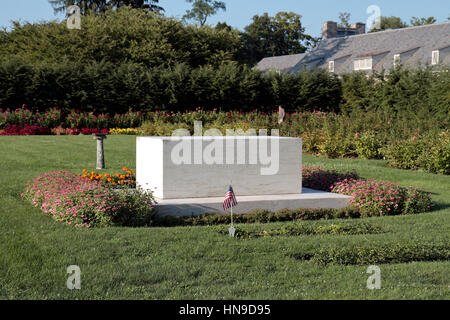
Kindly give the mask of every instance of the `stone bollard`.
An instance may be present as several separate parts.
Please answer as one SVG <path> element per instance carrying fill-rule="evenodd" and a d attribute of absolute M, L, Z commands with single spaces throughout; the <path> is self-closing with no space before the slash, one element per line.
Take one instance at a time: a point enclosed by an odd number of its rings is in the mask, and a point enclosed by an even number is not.
<path fill-rule="evenodd" d="M 97 134 L 93 134 L 93 139 L 96 140 L 97 140 L 97 165 L 96 169 L 98 170 L 105 169 L 104 155 L 103 140 L 107 138 L 105 134 L 95 133 Z"/>

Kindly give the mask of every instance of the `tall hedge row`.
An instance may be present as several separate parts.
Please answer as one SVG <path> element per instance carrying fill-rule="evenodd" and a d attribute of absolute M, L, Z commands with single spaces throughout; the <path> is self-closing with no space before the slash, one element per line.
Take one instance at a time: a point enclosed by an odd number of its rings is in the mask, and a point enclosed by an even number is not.
<path fill-rule="evenodd" d="M 26 104 L 28 108 L 43 110 L 51 107 L 58 106 L 66 110 L 73 109 L 88 111 L 111 113 L 124 113 L 130 108 L 143 111 L 162 110 L 186 111 L 198 108 L 207 109 L 271 110 L 278 105 L 283 105 L 287 111 L 306 111 L 317 110 L 349 113 L 354 112 L 363 114 L 367 111 L 377 110 L 394 114 L 413 122 L 420 122 L 431 117 L 438 119 L 447 124 L 450 119 L 450 74 L 446 68 L 436 72 L 427 68 L 392 70 L 389 74 L 369 76 L 361 73 L 353 73 L 339 77 L 322 70 L 303 72 L 296 75 L 288 75 L 273 73 L 263 73 L 235 63 L 224 63 L 216 67 L 209 65 L 198 67 L 192 67 L 185 64 L 178 64 L 168 67 L 147 67 L 139 63 L 129 62 L 117 64 L 106 62 L 27 63 L 18 57 L 0 60 L 0 108 L 12 108 Z"/>
<path fill-rule="evenodd" d="M 272 110 L 275 105 L 282 104 L 290 110 L 298 109 L 303 110 L 318 108 L 328 111 L 338 111 L 341 90 L 339 80 L 334 76 L 322 71 L 311 73 L 302 73 L 297 76 L 284 78 L 276 74 L 264 74 L 244 66 L 240 66 L 234 63 L 223 64 L 216 68 L 209 66 L 193 68 L 183 64 L 178 64 L 172 67 L 162 67 L 148 68 L 136 63 L 114 64 L 107 62 L 85 64 L 77 62 L 70 62 L 55 64 L 27 64 L 16 58 L 0 62 L 0 107 L 14 107 L 26 104 L 28 108 L 42 110 L 49 107 L 58 106 L 64 109 L 76 109 L 86 111 L 114 113 L 124 113 L 131 107 L 137 110 L 149 111 L 159 109 L 182 111 L 198 108 L 209 109 L 215 108 L 224 110 L 237 108 L 241 110 L 266 109 Z"/>
<path fill-rule="evenodd" d="M 436 118 L 448 123 L 450 120 L 450 75 L 448 67 L 442 65 L 439 69 L 434 69 L 429 66 L 418 66 L 415 68 L 403 68 L 399 67 L 391 70 L 387 73 L 376 74 L 369 77 L 362 73 L 357 73 L 347 74 L 342 77 L 342 85 L 343 89 L 342 96 L 341 109 L 344 113 L 361 112 L 376 110 L 392 113 L 408 120 L 413 121 L 420 122 L 430 117 Z"/>

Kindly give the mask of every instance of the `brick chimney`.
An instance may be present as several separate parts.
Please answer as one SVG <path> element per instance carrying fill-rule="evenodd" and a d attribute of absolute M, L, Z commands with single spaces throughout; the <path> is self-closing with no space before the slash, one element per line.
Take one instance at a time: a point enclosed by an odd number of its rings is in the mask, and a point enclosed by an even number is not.
<path fill-rule="evenodd" d="M 323 23 L 322 28 L 322 39 L 326 39 L 340 37 L 350 36 L 354 35 L 365 34 L 366 25 L 363 23 L 354 23 L 350 25 L 352 26 L 348 28 L 342 27 L 338 27 L 337 23 L 332 21 L 328 21 Z"/>
<path fill-rule="evenodd" d="M 326 21 L 328 22 L 324 22 L 322 26 L 322 39 L 335 38 L 337 35 L 337 23 L 332 21 Z"/>
<path fill-rule="evenodd" d="M 366 30 L 366 26 L 365 23 L 361 23 L 359 22 L 357 23 L 351 24 L 351 28 L 354 29 L 355 29 L 355 33 L 356 35 L 361 34 L 365 34 Z"/>

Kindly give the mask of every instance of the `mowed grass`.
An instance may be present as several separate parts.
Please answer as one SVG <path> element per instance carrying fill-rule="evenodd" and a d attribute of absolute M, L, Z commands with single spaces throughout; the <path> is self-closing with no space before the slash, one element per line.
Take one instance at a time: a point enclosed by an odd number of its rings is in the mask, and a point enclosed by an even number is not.
<path fill-rule="evenodd" d="M 450 177 L 388 168 L 384 161 L 333 160 L 304 156 L 304 165 L 319 165 L 327 169 L 356 170 L 362 177 L 388 180 L 402 184 L 420 186 L 433 194 L 433 199 L 437 206 L 433 212 L 417 215 L 363 219 L 368 223 L 380 228 L 385 232 L 380 234 L 267 237 L 245 240 L 232 239 L 218 233 L 216 227 L 134 228 L 113 228 L 81 230 L 57 223 L 19 197 L 28 180 L 44 172 L 64 169 L 79 172 L 83 169 L 95 169 L 96 143 L 91 136 L 32 136 L 28 137 L 0 137 L 0 168 L 1 172 L 0 199 L 0 298 L 5 299 L 450 299 L 450 261 L 405 263 L 381 265 L 381 290 L 369 290 L 366 286 L 368 266 L 353 266 L 331 265 L 325 267 L 294 259 L 292 255 L 334 246 L 352 246 L 388 244 L 410 241 L 429 243 L 449 241 L 450 221 Z M 109 170 L 121 170 L 123 165 L 135 169 L 135 136 L 109 136 L 105 143 L 106 163 Z M 81 290 L 68 290 L 66 286 L 67 275 L 66 270 L 69 265 L 78 265 L 81 269 Z M 356 223 L 363 221 L 329 221 L 304 222 L 309 224 Z M 279 223 L 263 226 L 277 228 Z"/>

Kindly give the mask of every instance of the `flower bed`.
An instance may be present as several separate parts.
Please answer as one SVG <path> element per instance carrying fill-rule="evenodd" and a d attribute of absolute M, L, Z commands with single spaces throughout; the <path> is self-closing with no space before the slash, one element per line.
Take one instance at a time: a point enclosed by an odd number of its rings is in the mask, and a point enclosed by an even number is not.
<path fill-rule="evenodd" d="M 303 187 L 309 188 L 317 190 L 326 191 L 330 192 L 334 184 L 345 179 L 358 179 L 359 177 L 356 172 L 339 173 L 334 171 L 328 171 L 324 170 L 318 166 L 302 166 L 302 183 Z"/>
<path fill-rule="evenodd" d="M 50 134 L 47 130 L 56 135 L 71 135 L 99 133 L 141 135 L 171 135 L 177 129 L 186 129 L 193 133 L 194 121 L 203 121 L 203 130 L 215 128 L 225 135 L 228 129 L 241 129 L 245 131 L 249 129 L 278 129 L 281 136 L 303 137 L 303 150 L 308 153 L 332 158 L 357 157 L 364 159 L 386 159 L 391 167 L 407 169 L 423 169 L 431 173 L 450 174 L 450 135 L 448 129 L 448 121 L 430 118 L 415 122 L 407 122 L 390 114 L 377 111 L 365 112 L 361 114 L 355 113 L 350 115 L 316 111 L 286 113 L 283 124 L 278 122 L 278 112 L 266 112 L 253 111 L 249 112 L 231 111 L 206 111 L 199 109 L 194 111 L 178 112 L 155 111 L 143 112 L 130 110 L 124 114 L 98 114 L 73 110 L 63 114 L 57 107 L 42 113 L 29 110 L 24 107 L 13 110 L 0 110 L 0 131 L 2 135 L 39 134 Z"/>
<path fill-rule="evenodd" d="M 385 181 L 354 179 L 345 179 L 335 184 L 332 187 L 333 192 L 352 196 L 351 205 L 360 211 L 362 216 L 371 216 L 394 215 L 420 213 L 430 211 L 432 203 L 431 198 L 431 194 L 425 192 L 424 190 L 412 187 L 405 188 L 397 184 Z"/>
<path fill-rule="evenodd" d="M 21 196 L 27 200 L 57 221 L 78 227 L 115 226 L 143 226 L 152 224 L 154 214 L 154 199 L 151 193 L 140 189 L 117 192 L 110 188 L 104 187 L 100 182 L 84 178 L 70 171 L 55 171 L 41 175 L 29 182 Z"/>
<path fill-rule="evenodd" d="M 132 128 L 113 128 L 108 131 L 110 131 L 109 133 L 113 135 L 137 135 L 138 133 L 138 129 Z"/>
<path fill-rule="evenodd" d="M 120 173 L 116 172 L 110 173 L 98 173 L 94 171 L 89 171 L 86 169 L 83 170 L 83 174 L 80 176 L 92 181 L 98 181 L 102 185 L 106 187 L 121 188 L 136 188 L 136 173 L 126 167 L 121 168 L 124 172 Z"/>
<path fill-rule="evenodd" d="M 68 128 L 56 127 L 58 128 L 53 128 L 51 131 L 52 134 L 57 135 L 77 135 L 81 134 L 86 135 L 90 135 L 96 133 L 110 134 L 108 129 L 101 129 L 83 128 L 79 129 L 75 128 Z"/>
<path fill-rule="evenodd" d="M 49 135 L 51 132 L 49 128 L 44 127 L 36 125 L 30 125 L 27 124 L 23 125 L 7 125 L 0 133 L 0 135 L 10 136 L 19 135 Z"/>

